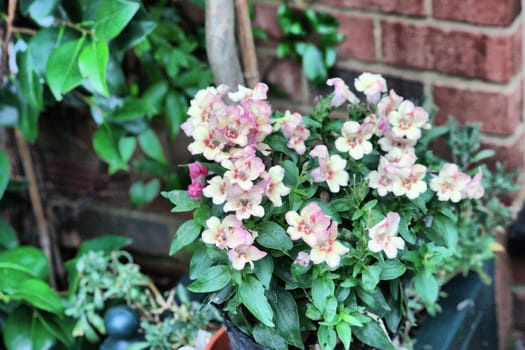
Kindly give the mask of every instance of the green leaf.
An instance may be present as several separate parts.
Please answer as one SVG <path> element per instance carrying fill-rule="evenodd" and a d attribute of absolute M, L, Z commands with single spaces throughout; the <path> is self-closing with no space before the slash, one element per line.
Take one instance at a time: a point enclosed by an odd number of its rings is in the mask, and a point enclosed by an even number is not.
<path fill-rule="evenodd" d="M 242 303 L 255 317 L 265 325 L 269 327 L 275 327 L 273 320 L 273 311 L 265 295 L 264 287 L 262 285 L 258 280 L 252 277 L 247 277 L 238 287 L 238 294 Z"/>
<path fill-rule="evenodd" d="M 172 255 L 184 247 L 196 240 L 201 232 L 201 227 L 193 220 L 189 220 L 180 225 L 176 232 L 170 247 L 169 255 Z"/>
<path fill-rule="evenodd" d="M 490 149 L 486 149 L 481 151 L 476 154 L 470 159 L 470 163 L 473 163 L 478 162 L 487 158 L 493 157 L 495 155 L 495 151 Z"/>
<path fill-rule="evenodd" d="M 88 80 L 97 92 L 107 97 L 109 94 L 108 88 L 106 82 L 106 73 L 109 56 L 109 49 L 107 43 L 103 41 L 93 41 L 88 45 L 86 45 L 80 54 L 78 63 L 80 72 L 83 77 L 88 79 Z"/>
<path fill-rule="evenodd" d="M 43 88 L 40 82 L 39 77 L 34 68 L 32 57 L 28 51 L 18 53 L 17 57 L 17 61 L 19 69 L 19 77 L 21 92 L 24 97 L 25 102 L 35 109 L 39 110 L 43 110 Z"/>
<path fill-rule="evenodd" d="M 18 246 L 19 244 L 18 238 L 16 233 L 12 227 L 7 223 L 1 219 L 0 220 L 0 250 L 5 249 L 12 249 Z M 1 150 L 0 148 L 0 152 L 1 154 Z M 0 197 L 1 199 L 1 194 Z"/>
<path fill-rule="evenodd" d="M 96 37 L 101 40 L 109 40 L 117 36 L 126 26 L 141 6 L 138 2 L 122 0 L 105 0 L 99 7 L 95 17 L 95 22 L 94 29 Z"/>
<path fill-rule="evenodd" d="M 10 174 L 10 163 L 8 158 L 7 155 L 1 147 L 0 150 L 0 199 L 2 198 L 9 182 Z"/>
<path fill-rule="evenodd" d="M 175 206 L 172 210 L 172 212 L 186 212 L 191 211 L 199 206 L 199 202 L 191 198 L 186 190 L 175 190 L 167 192 L 165 191 L 161 192 L 161 195 L 171 201 Z"/>
<path fill-rule="evenodd" d="M 210 218 L 211 216 L 211 209 L 208 205 L 203 205 L 194 211 L 193 216 L 193 218 L 197 224 L 204 228 L 205 226 L 206 228 L 206 220 Z"/>
<path fill-rule="evenodd" d="M 139 135 L 138 139 L 141 147 L 145 154 L 163 164 L 167 163 L 166 159 L 163 153 L 162 147 L 158 138 L 154 131 L 151 129 L 146 130 L 146 131 Z"/>
<path fill-rule="evenodd" d="M 47 280 L 49 276 L 50 266 L 48 259 L 41 249 L 31 246 L 23 246 L 0 252 L 0 263 L 12 263 L 23 267 L 30 271 L 33 277 L 43 280 Z"/>
<path fill-rule="evenodd" d="M 335 348 L 337 338 L 336 333 L 333 326 L 320 325 L 318 331 L 318 342 L 322 350 L 331 350 Z"/>
<path fill-rule="evenodd" d="M 0 263 L 0 291 L 3 291 L 7 293 L 10 293 L 18 288 L 21 283 L 25 280 L 29 279 L 34 278 L 32 271 L 22 266 L 17 264 L 9 263 L 3 262 L 5 263 Z"/>
<path fill-rule="evenodd" d="M 321 278 L 317 278 L 312 281 L 312 288 L 311 290 L 313 303 L 323 314 L 328 303 L 327 302 L 329 297 L 334 294 L 335 288 L 334 281 L 326 277 Z"/>
<path fill-rule="evenodd" d="M 121 122 L 125 122 L 132 121 L 150 114 L 154 112 L 154 106 L 149 105 L 148 103 L 139 98 L 134 97 L 130 97 L 125 100 L 123 104 L 114 110 L 112 114 L 112 119 Z"/>
<path fill-rule="evenodd" d="M 336 324 L 336 330 L 338 338 L 340 339 L 344 346 L 345 350 L 349 350 L 351 341 L 352 339 L 352 334 L 350 325 L 343 321 Z"/>
<path fill-rule="evenodd" d="M 390 259 L 384 262 L 383 268 L 380 275 L 380 279 L 383 280 L 392 280 L 397 278 L 403 275 L 404 274 L 406 270 L 406 266 L 398 260 L 397 259 L 391 260 L 393 259 Z"/>
<path fill-rule="evenodd" d="M 446 246 L 452 250 L 456 250 L 458 241 L 458 230 L 457 223 L 453 220 L 446 216 L 442 215 L 435 215 L 432 222 L 432 226 L 439 235 L 442 236 Z"/>
<path fill-rule="evenodd" d="M 141 98 L 142 103 L 146 104 L 151 107 L 155 114 L 159 113 L 165 97 L 169 89 L 169 83 L 165 80 L 158 80 L 148 87 L 144 92 Z"/>
<path fill-rule="evenodd" d="M 71 41 L 64 44 L 55 49 L 51 54 L 46 65 L 46 76 L 48 84 L 53 94 L 59 102 L 62 98 L 62 94 L 66 93 L 82 83 L 83 78 L 80 72 L 78 64 L 78 58 L 84 43 L 85 37 L 81 37 L 79 40 Z"/>
<path fill-rule="evenodd" d="M 265 288 L 269 287 L 274 269 L 274 265 L 273 260 L 270 256 L 267 256 L 262 259 L 254 262 L 254 271 L 257 278 L 262 284 Z"/>
<path fill-rule="evenodd" d="M 166 116 L 168 123 L 169 127 L 170 137 L 173 138 L 178 134 L 180 129 L 180 125 L 186 120 L 186 112 L 188 109 L 188 104 L 186 98 L 182 95 L 172 90 L 168 92 L 165 103 Z"/>
<path fill-rule="evenodd" d="M 158 196 L 160 189 L 160 180 L 156 178 L 145 184 L 140 180 L 133 183 L 129 190 L 131 202 L 134 206 L 141 206 L 147 204 L 151 202 Z"/>
<path fill-rule="evenodd" d="M 270 288 L 267 293 L 268 295 L 268 300 L 274 312 L 275 331 L 290 344 L 298 348 L 303 348 L 303 344 L 301 336 L 300 321 L 297 305 L 295 299 L 292 294 L 280 286 L 276 285 L 275 288 Z"/>
<path fill-rule="evenodd" d="M 90 251 L 99 251 L 107 253 L 118 250 L 132 243 L 132 239 L 128 237 L 113 235 L 105 235 L 98 237 L 84 241 L 80 246 L 76 256 L 81 256 L 86 253 Z"/>
<path fill-rule="evenodd" d="M 39 24 L 39 20 L 48 17 L 52 14 L 59 2 L 59 0 L 22 0 L 20 4 L 21 11 L 24 15 L 28 15 Z"/>
<path fill-rule="evenodd" d="M 303 69 L 308 80 L 315 82 L 321 81 L 325 79 L 327 75 L 327 72 L 324 63 L 323 57 L 321 52 L 318 48 L 311 44 L 307 44 L 302 58 L 303 65 Z"/>
<path fill-rule="evenodd" d="M 189 273 L 190 273 L 190 279 L 196 279 L 204 274 L 204 273 L 211 265 L 214 261 L 208 256 L 207 251 L 208 247 L 203 245 L 197 248 L 193 253 L 191 257 Z"/>
<path fill-rule="evenodd" d="M 208 293 L 212 292 L 217 291 L 225 287 L 230 283 L 231 279 L 228 269 L 227 265 L 217 265 L 209 268 L 204 272 L 202 276 L 188 286 L 188 290 L 197 293 Z"/>
<path fill-rule="evenodd" d="M 20 307 L 11 313 L 7 319 L 4 326 L 3 333 L 4 342 L 8 350 L 19 350 L 23 349 L 40 350 L 46 350 L 51 349 L 55 342 L 55 340 L 53 336 L 41 321 L 39 317 L 35 317 L 34 312 L 30 309 L 26 307 Z"/>
<path fill-rule="evenodd" d="M 414 279 L 414 285 L 417 293 L 422 299 L 425 303 L 429 304 L 433 303 L 437 300 L 439 289 L 438 281 L 436 279 L 429 271 L 424 271 L 417 274 Z"/>
<path fill-rule="evenodd" d="M 374 348 L 382 350 L 396 350 L 396 348 L 391 341 L 389 337 L 383 328 L 376 321 L 372 321 L 363 325 L 363 327 L 357 327 L 353 328 L 353 332 L 356 337 L 362 342 Z"/>
<path fill-rule="evenodd" d="M 377 264 L 373 264 L 375 265 L 365 266 L 362 273 L 362 284 L 364 289 L 368 291 L 373 291 L 379 282 L 382 268 Z"/>
<path fill-rule="evenodd" d="M 118 51 L 125 51 L 130 48 L 137 45 L 153 31 L 157 27 L 157 23 L 151 18 L 142 7 L 136 14 L 133 18 L 131 22 L 127 25 L 123 32 L 112 42 L 112 47 Z"/>
<path fill-rule="evenodd" d="M 46 65 L 50 56 L 53 51 L 59 44 L 62 45 L 70 41 L 78 39 L 78 32 L 68 28 L 64 29 L 64 28 L 51 27 L 49 28 L 45 28 L 38 30 L 36 34 L 29 40 L 28 46 L 28 50 L 32 58 L 32 62 L 36 72 L 41 78 L 45 77 L 46 71 Z M 62 39 L 58 42 L 59 33 L 61 33 L 60 38 Z"/>
<path fill-rule="evenodd" d="M 277 333 L 275 329 L 261 324 L 257 324 L 254 328 L 252 333 L 254 338 L 257 343 L 270 349 L 275 350 L 289 350 L 288 345 L 285 339 L 284 339 Z"/>
<path fill-rule="evenodd" d="M 120 129 L 114 129 L 107 124 L 103 124 L 94 134 L 93 142 L 93 146 L 98 156 L 109 164 L 109 173 L 112 174 L 121 169 L 128 169 L 128 165 L 123 160 L 119 151 L 119 140 L 122 133 Z"/>
<path fill-rule="evenodd" d="M 135 151 L 137 142 L 136 141 L 136 137 L 130 136 L 128 137 L 121 137 L 118 142 L 118 147 L 121 158 L 123 162 L 128 163 Z"/>
<path fill-rule="evenodd" d="M 283 181 L 285 185 L 292 188 L 296 186 L 298 182 L 299 178 L 299 170 L 295 163 L 289 160 L 284 161 L 279 164 L 285 169 L 285 175 Z"/>
<path fill-rule="evenodd" d="M 292 247 L 293 243 L 282 227 L 274 222 L 269 221 L 265 221 L 256 227 L 256 230 L 259 234 L 256 240 L 260 245 L 266 248 L 278 250 L 285 252 L 289 251 Z"/>
<path fill-rule="evenodd" d="M 60 298 L 52 288 L 44 281 L 36 279 L 26 279 L 14 290 L 10 294 L 13 299 L 23 301 L 39 309 L 55 314 L 60 315 L 63 311 L 62 303 Z"/>

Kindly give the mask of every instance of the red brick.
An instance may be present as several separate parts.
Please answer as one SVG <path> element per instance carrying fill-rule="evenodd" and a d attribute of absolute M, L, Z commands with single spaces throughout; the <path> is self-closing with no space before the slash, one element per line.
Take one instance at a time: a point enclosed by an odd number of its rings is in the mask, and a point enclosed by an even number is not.
<path fill-rule="evenodd" d="M 283 38 L 283 33 L 278 22 L 277 13 L 278 6 L 274 5 L 261 3 L 257 3 L 255 6 L 254 17 L 253 22 L 253 26 L 261 29 L 265 31 L 268 35 L 270 40 L 277 40 Z"/>
<path fill-rule="evenodd" d="M 396 13 L 421 17 L 425 15 L 424 4 L 424 0 L 321 0 L 320 3 L 346 8 L 354 8 L 377 11 L 388 13 Z"/>
<path fill-rule="evenodd" d="M 331 13 L 340 21 L 340 26 L 339 31 L 345 35 L 345 41 L 338 46 L 338 55 L 341 57 L 352 57 L 366 61 L 376 61 L 375 51 L 374 26 L 373 19 L 342 13 Z"/>
<path fill-rule="evenodd" d="M 521 330 L 525 330 L 525 290 L 520 290 L 522 289 L 515 288 L 512 293 L 513 297 L 514 321 L 514 328 Z"/>
<path fill-rule="evenodd" d="M 508 26 L 521 11 L 521 0 L 434 0 L 432 3 L 433 16 L 437 18 L 479 24 L 501 26 Z"/>
<path fill-rule="evenodd" d="M 296 101 L 301 100 L 302 96 L 302 77 L 302 71 L 298 63 L 291 59 L 282 59 L 278 60 L 267 56 L 259 56 L 259 69 L 261 73 L 261 80 L 267 83 L 274 84 L 283 89 L 289 96 L 292 100 Z"/>
<path fill-rule="evenodd" d="M 482 148 L 488 148 L 493 149 L 496 153 L 494 157 L 489 158 L 486 162 L 489 168 L 494 169 L 495 162 L 500 162 L 506 165 L 507 171 L 522 170 L 524 167 L 524 155 L 525 135 L 521 134 L 514 143 L 503 145 L 498 145 L 492 144 L 486 141 L 482 141 Z M 504 197 L 505 202 L 511 203 L 518 193 L 510 193 L 509 196 Z"/>
<path fill-rule="evenodd" d="M 465 89 L 441 85 L 436 85 L 433 92 L 434 102 L 438 108 L 438 112 L 436 116 L 436 122 L 439 124 L 445 123 L 449 116 L 454 116 L 461 124 L 482 122 L 482 132 L 489 134 L 508 136 L 513 134 L 516 129 L 521 122 L 523 106 L 523 91 L 522 86 L 520 83 L 513 92 L 508 94 L 475 90 Z"/>
<path fill-rule="evenodd" d="M 419 25 L 400 22 L 382 21 L 382 48 L 383 58 L 386 63 L 398 66 L 437 71 L 449 74 L 482 79 L 498 82 L 507 82 L 520 70 L 522 53 L 521 48 L 521 27 L 517 28 L 516 32 L 505 35 L 489 35 L 475 32 L 459 30 L 447 30 L 425 25 Z"/>

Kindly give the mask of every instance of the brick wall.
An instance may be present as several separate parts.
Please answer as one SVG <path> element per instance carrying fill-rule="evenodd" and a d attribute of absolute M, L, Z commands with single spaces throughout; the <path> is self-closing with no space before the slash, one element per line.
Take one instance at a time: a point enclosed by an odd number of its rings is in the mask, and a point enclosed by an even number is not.
<path fill-rule="evenodd" d="M 362 71 L 369 71 L 386 75 L 389 85 L 405 96 L 421 101 L 426 98 L 428 107 L 437 106 L 436 122 L 443 124 L 451 114 L 462 123 L 482 122 L 483 143 L 495 149 L 497 160 L 506 161 L 510 169 L 523 169 L 525 140 L 523 95 L 523 38 L 524 30 L 521 0 L 333 0 L 297 1 L 289 2 L 300 7 L 308 3 L 318 10 L 331 13 L 340 20 L 340 30 L 347 38 L 338 48 L 337 67 L 333 75 L 341 76 L 351 85 L 353 78 Z M 268 31 L 270 40 L 258 44 L 261 59 L 265 81 L 282 86 L 294 101 L 294 108 L 300 110 L 301 104 L 308 105 L 318 91 L 307 83 L 298 66 L 292 62 L 280 63 L 279 73 L 266 69 L 271 61 L 275 45 L 282 34 L 277 28 L 275 13 L 280 0 L 256 0 L 255 25 Z M 496 280 L 498 292 L 501 349 L 510 348 L 510 330 L 512 317 L 511 288 L 511 276 L 507 255 L 501 255 Z M 524 304 L 520 315 L 525 314 L 525 277 L 513 289 L 517 307 Z M 525 269 L 525 262 L 514 262 L 514 270 Z M 517 317 L 516 329 L 525 329 L 525 322 Z M 515 202 L 520 203 L 525 196 L 521 195 Z"/>

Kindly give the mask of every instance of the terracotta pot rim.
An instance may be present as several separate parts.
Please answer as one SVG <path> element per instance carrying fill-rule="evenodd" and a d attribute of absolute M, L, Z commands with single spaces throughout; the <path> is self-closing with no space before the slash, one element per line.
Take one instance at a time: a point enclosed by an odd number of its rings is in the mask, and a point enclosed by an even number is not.
<path fill-rule="evenodd" d="M 226 349 L 216 348 L 215 345 L 218 344 L 225 342 L 220 340 L 224 337 L 228 339 L 226 328 L 223 326 L 217 330 L 208 343 L 205 348 L 205 350 L 224 350 Z"/>

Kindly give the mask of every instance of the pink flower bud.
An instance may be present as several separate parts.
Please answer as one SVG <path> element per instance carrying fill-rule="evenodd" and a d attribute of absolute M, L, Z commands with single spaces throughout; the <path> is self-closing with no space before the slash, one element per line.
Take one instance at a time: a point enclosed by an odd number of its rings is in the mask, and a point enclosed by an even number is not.
<path fill-rule="evenodd" d="M 196 200 L 201 198 L 202 194 L 202 187 L 200 183 L 194 182 L 188 186 L 188 193 L 191 198 Z"/>
<path fill-rule="evenodd" d="M 205 177 L 208 173 L 208 169 L 203 165 L 199 162 L 196 161 L 188 165 L 191 180 L 192 179 L 196 179 L 199 175 L 204 175 Z"/>

